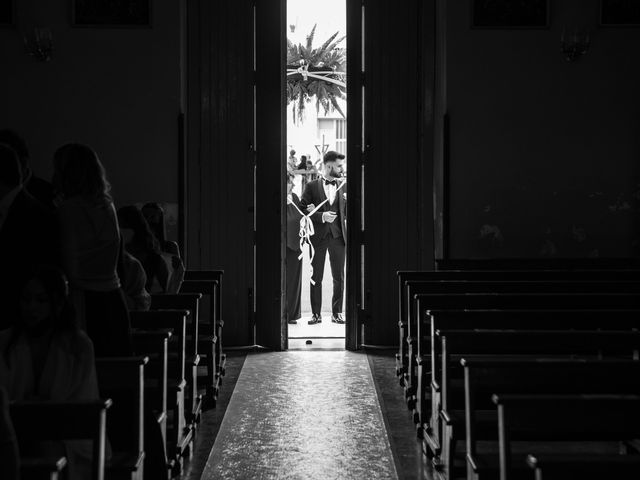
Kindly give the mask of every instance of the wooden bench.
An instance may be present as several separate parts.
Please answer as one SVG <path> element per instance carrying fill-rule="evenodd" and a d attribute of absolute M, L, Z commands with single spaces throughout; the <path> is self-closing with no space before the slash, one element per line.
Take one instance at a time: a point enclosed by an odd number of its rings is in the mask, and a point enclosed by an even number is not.
<path fill-rule="evenodd" d="M 206 400 L 211 406 L 215 406 L 220 386 L 226 370 L 226 355 L 224 354 L 222 337 L 224 324 L 222 316 L 222 281 L 223 271 L 219 270 L 193 271 L 189 270 L 185 274 L 185 280 L 181 287 L 181 292 L 198 292 L 205 295 L 205 305 L 208 315 L 204 315 L 208 321 L 202 323 L 199 349 L 205 360 L 206 374 L 203 382 L 206 386 Z"/>
<path fill-rule="evenodd" d="M 200 315 L 199 314 L 199 305 L 202 298 L 202 293 L 181 293 L 177 294 L 156 294 L 152 295 L 151 310 L 174 309 L 188 310 L 190 313 L 187 320 L 187 333 L 185 342 L 186 350 L 186 368 L 185 377 L 188 384 L 186 404 L 190 405 L 189 416 L 189 422 L 195 426 L 199 423 L 202 409 L 202 397 L 199 392 L 198 373 L 198 367 L 200 363 L 200 357 L 198 353 Z"/>
<path fill-rule="evenodd" d="M 144 399 L 145 367 L 149 359 L 145 357 L 114 357 L 112 358 L 97 358 L 95 363 L 100 394 L 103 398 L 110 398 L 113 403 L 107 421 L 107 434 L 112 450 L 112 455 L 106 466 L 106 474 L 108 479 L 137 480 L 143 480 L 143 463 L 145 458 L 144 433 L 145 403 Z"/>
<path fill-rule="evenodd" d="M 533 472 L 529 477 L 530 480 L 563 480 L 575 478 L 580 480 L 625 479 L 633 480 L 640 477 L 640 455 L 607 455 L 573 454 L 556 455 L 550 454 L 527 455 L 527 464 Z"/>
<path fill-rule="evenodd" d="M 90 440 L 92 444 L 91 480 L 105 480 L 105 457 L 107 409 L 111 406 L 111 400 L 98 400 L 82 402 L 16 402 L 10 405 L 10 417 L 15 430 L 21 450 L 34 442 L 78 440 Z"/>
<path fill-rule="evenodd" d="M 562 394 L 640 394 L 640 383 L 628 380 L 640 377 L 640 361 L 613 360 L 555 359 L 517 360 L 501 358 L 464 358 L 461 363 L 464 369 L 464 411 L 460 411 L 460 402 L 459 395 L 451 401 L 451 408 L 446 414 L 445 428 L 451 441 L 448 445 L 451 451 L 442 454 L 447 459 L 442 463 L 448 466 L 458 465 L 460 469 L 467 469 L 467 477 L 475 476 L 473 469 L 478 450 L 477 446 L 478 442 L 497 441 L 497 417 L 492 397 L 495 392 L 525 394 L 545 393 Z M 462 452 L 455 452 L 455 442 L 466 438 L 466 449 Z M 460 453 L 466 453 L 466 457 L 461 457 Z"/>
<path fill-rule="evenodd" d="M 165 456 L 166 458 L 167 438 L 166 426 L 167 422 L 167 399 L 168 377 L 168 343 L 173 333 L 173 329 L 141 330 L 136 329 L 132 333 L 132 337 L 135 353 L 146 356 L 149 360 L 145 369 L 145 406 L 154 412 L 156 421 L 160 428 L 165 446 Z"/>
<path fill-rule="evenodd" d="M 430 332 L 421 336 L 423 344 L 430 344 L 429 348 L 422 348 L 423 353 L 417 357 L 417 382 L 414 418 L 422 430 L 429 427 L 428 421 L 433 410 L 433 405 L 438 403 L 439 384 L 432 382 L 432 371 L 437 373 L 440 366 L 436 361 L 440 354 L 440 342 L 436 341 L 435 330 L 505 329 L 516 330 L 627 330 L 640 329 L 640 310 L 560 310 L 532 309 L 530 310 L 432 310 L 425 313 L 425 322 L 429 324 Z"/>
<path fill-rule="evenodd" d="M 598 283 L 604 284 L 603 288 L 614 282 L 627 283 L 637 283 L 640 278 L 640 272 L 596 271 L 577 272 L 573 271 L 537 271 L 490 271 L 398 272 L 399 284 L 399 352 L 396 358 L 396 372 L 401 375 L 400 382 L 405 389 L 406 396 L 409 398 L 415 395 L 415 366 L 414 359 L 419 338 L 417 330 L 419 308 L 416 304 L 416 295 L 424 293 L 445 293 L 447 285 L 453 288 L 450 293 L 472 292 L 473 286 L 466 287 L 462 286 L 469 283 L 496 282 L 503 284 L 517 282 L 591 282 L 590 286 L 582 285 L 592 292 Z M 505 286 L 500 289 L 493 288 L 493 292 L 516 293 L 513 286 Z M 476 293 L 481 290 L 486 293 L 492 290 L 487 287 L 476 286 Z M 439 283 L 445 284 L 439 287 L 433 285 Z M 541 291 L 542 287 L 538 286 L 536 291 Z M 610 286 L 608 291 L 617 287 Z"/>
<path fill-rule="evenodd" d="M 67 464 L 67 459 L 63 456 L 54 456 L 50 457 L 20 457 L 20 480 L 59 480 L 65 469 Z"/>
<path fill-rule="evenodd" d="M 621 294 L 607 293 L 603 294 L 591 293 L 481 293 L 452 294 L 421 294 L 415 296 L 420 315 L 420 333 L 424 344 L 430 343 L 422 332 L 430 331 L 430 317 L 427 313 L 432 310 L 458 310 L 462 309 L 475 310 L 520 310 L 524 309 L 539 310 L 572 310 L 578 308 L 598 310 L 615 309 L 640 309 L 640 294 Z M 417 370 L 423 371 L 422 364 L 431 362 L 431 356 L 430 352 L 414 359 L 416 366 L 416 378 L 411 382 L 415 385 L 413 397 L 408 400 L 408 407 L 414 411 L 414 419 L 420 426 L 425 417 L 418 408 L 424 409 L 428 399 L 418 399 L 418 395 L 423 395 L 428 387 L 417 374 Z M 424 433 L 418 427 L 418 435 Z"/>
<path fill-rule="evenodd" d="M 132 328 L 143 330 L 160 330 L 171 329 L 173 334 L 169 343 L 167 394 L 167 408 L 170 419 L 167 429 L 167 457 L 169 462 L 173 462 L 173 474 L 179 474 L 182 469 L 183 457 L 192 455 L 193 427 L 187 423 L 185 408 L 185 399 L 187 384 L 185 379 L 186 363 L 186 335 L 188 310 L 159 310 L 155 311 L 134 311 L 130 312 Z"/>
<path fill-rule="evenodd" d="M 405 382 L 408 386 L 407 390 L 410 395 L 416 395 L 417 367 L 415 359 L 423 355 L 425 332 L 421 331 L 423 309 L 432 307 L 425 305 L 425 299 L 421 300 L 422 295 L 459 294 L 508 294 L 581 293 L 633 293 L 640 294 L 640 281 L 586 280 L 580 280 L 556 278 L 543 279 L 523 280 L 518 276 L 520 272 L 508 272 L 513 279 L 501 281 L 495 280 L 463 280 L 419 281 L 409 282 L 407 286 L 407 292 L 413 296 L 413 301 L 409 308 L 411 316 L 407 322 L 407 333 L 406 346 L 408 357 L 413 360 L 408 364 Z M 561 272 L 552 274 L 561 278 Z M 539 276 L 545 272 L 534 272 Z M 526 272 L 527 276 L 532 273 Z"/>
<path fill-rule="evenodd" d="M 634 395 L 519 395 L 497 394 L 492 398 L 497 407 L 499 456 L 498 455 L 499 480 L 512 480 L 522 478 L 532 478 L 526 463 L 527 454 L 519 455 L 513 452 L 513 442 L 526 442 L 530 455 L 536 456 L 539 450 L 547 450 L 552 442 L 570 442 L 574 443 L 595 442 L 625 442 L 640 437 L 640 396 Z M 482 480 L 489 478 L 497 478 L 495 464 L 490 455 L 476 457 L 475 470 L 479 472 Z M 580 452 L 595 461 L 601 453 L 597 450 Z M 558 445 L 553 455 L 563 455 L 562 445 Z M 607 455 L 602 461 L 606 462 L 612 455 Z"/>
<path fill-rule="evenodd" d="M 624 357 L 631 361 L 636 350 L 640 349 L 640 332 L 617 331 L 523 331 L 439 331 L 435 334 L 442 342 L 440 358 L 435 360 L 442 365 L 432 373 L 432 383 L 434 391 L 433 397 L 439 399 L 433 403 L 430 423 L 424 434 L 426 446 L 437 456 L 442 448 L 441 462 L 434 462 L 442 470 L 448 471 L 452 461 L 456 440 L 464 437 L 464 428 L 459 428 L 465 423 L 455 420 L 464 419 L 465 397 L 461 359 L 467 360 L 479 357 L 493 359 L 499 357 L 512 360 L 548 358 L 569 358 L 573 356 L 596 358 L 604 353 L 608 356 Z"/>

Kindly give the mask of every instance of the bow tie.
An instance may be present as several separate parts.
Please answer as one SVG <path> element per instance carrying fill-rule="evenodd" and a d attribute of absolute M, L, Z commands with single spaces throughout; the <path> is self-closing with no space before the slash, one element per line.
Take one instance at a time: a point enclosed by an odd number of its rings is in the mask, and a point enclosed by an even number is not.
<path fill-rule="evenodd" d="M 325 186 L 326 185 L 331 185 L 336 186 L 337 184 L 336 180 L 330 180 L 324 179 Z"/>

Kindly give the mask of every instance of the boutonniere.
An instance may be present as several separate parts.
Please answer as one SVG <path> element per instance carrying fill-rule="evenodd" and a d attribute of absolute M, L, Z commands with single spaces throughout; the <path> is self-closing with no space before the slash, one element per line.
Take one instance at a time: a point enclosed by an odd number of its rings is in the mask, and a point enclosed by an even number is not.
<path fill-rule="evenodd" d="M 342 194 L 344 200 L 348 199 L 347 198 L 347 194 L 348 193 L 344 192 Z"/>

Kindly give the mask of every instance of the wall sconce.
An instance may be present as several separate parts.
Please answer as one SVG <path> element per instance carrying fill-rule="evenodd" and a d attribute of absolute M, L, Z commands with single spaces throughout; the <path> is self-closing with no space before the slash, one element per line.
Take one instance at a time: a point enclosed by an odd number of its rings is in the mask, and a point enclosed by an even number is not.
<path fill-rule="evenodd" d="M 29 35 L 25 34 L 24 37 L 24 42 L 27 53 L 39 61 L 46 62 L 51 60 L 53 50 L 52 35 L 50 28 L 44 27 L 35 27 Z"/>
<path fill-rule="evenodd" d="M 561 36 L 561 52 L 564 56 L 567 62 L 574 62 L 582 56 L 586 54 L 590 45 L 590 37 L 589 32 L 581 32 L 575 29 L 572 35 L 565 35 L 565 31 L 564 27 Z"/>

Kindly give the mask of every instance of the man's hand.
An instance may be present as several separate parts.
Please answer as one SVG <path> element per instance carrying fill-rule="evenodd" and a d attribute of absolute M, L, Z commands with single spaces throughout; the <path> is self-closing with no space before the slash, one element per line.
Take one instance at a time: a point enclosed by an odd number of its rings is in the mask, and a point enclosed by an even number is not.
<path fill-rule="evenodd" d="M 315 209 L 315 205 L 313 204 L 309 204 L 306 209 L 307 214 L 308 213 L 310 213 Z"/>
<path fill-rule="evenodd" d="M 337 216 L 334 212 L 328 211 L 330 212 L 323 212 L 322 217 L 323 223 L 333 223 Z"/>

